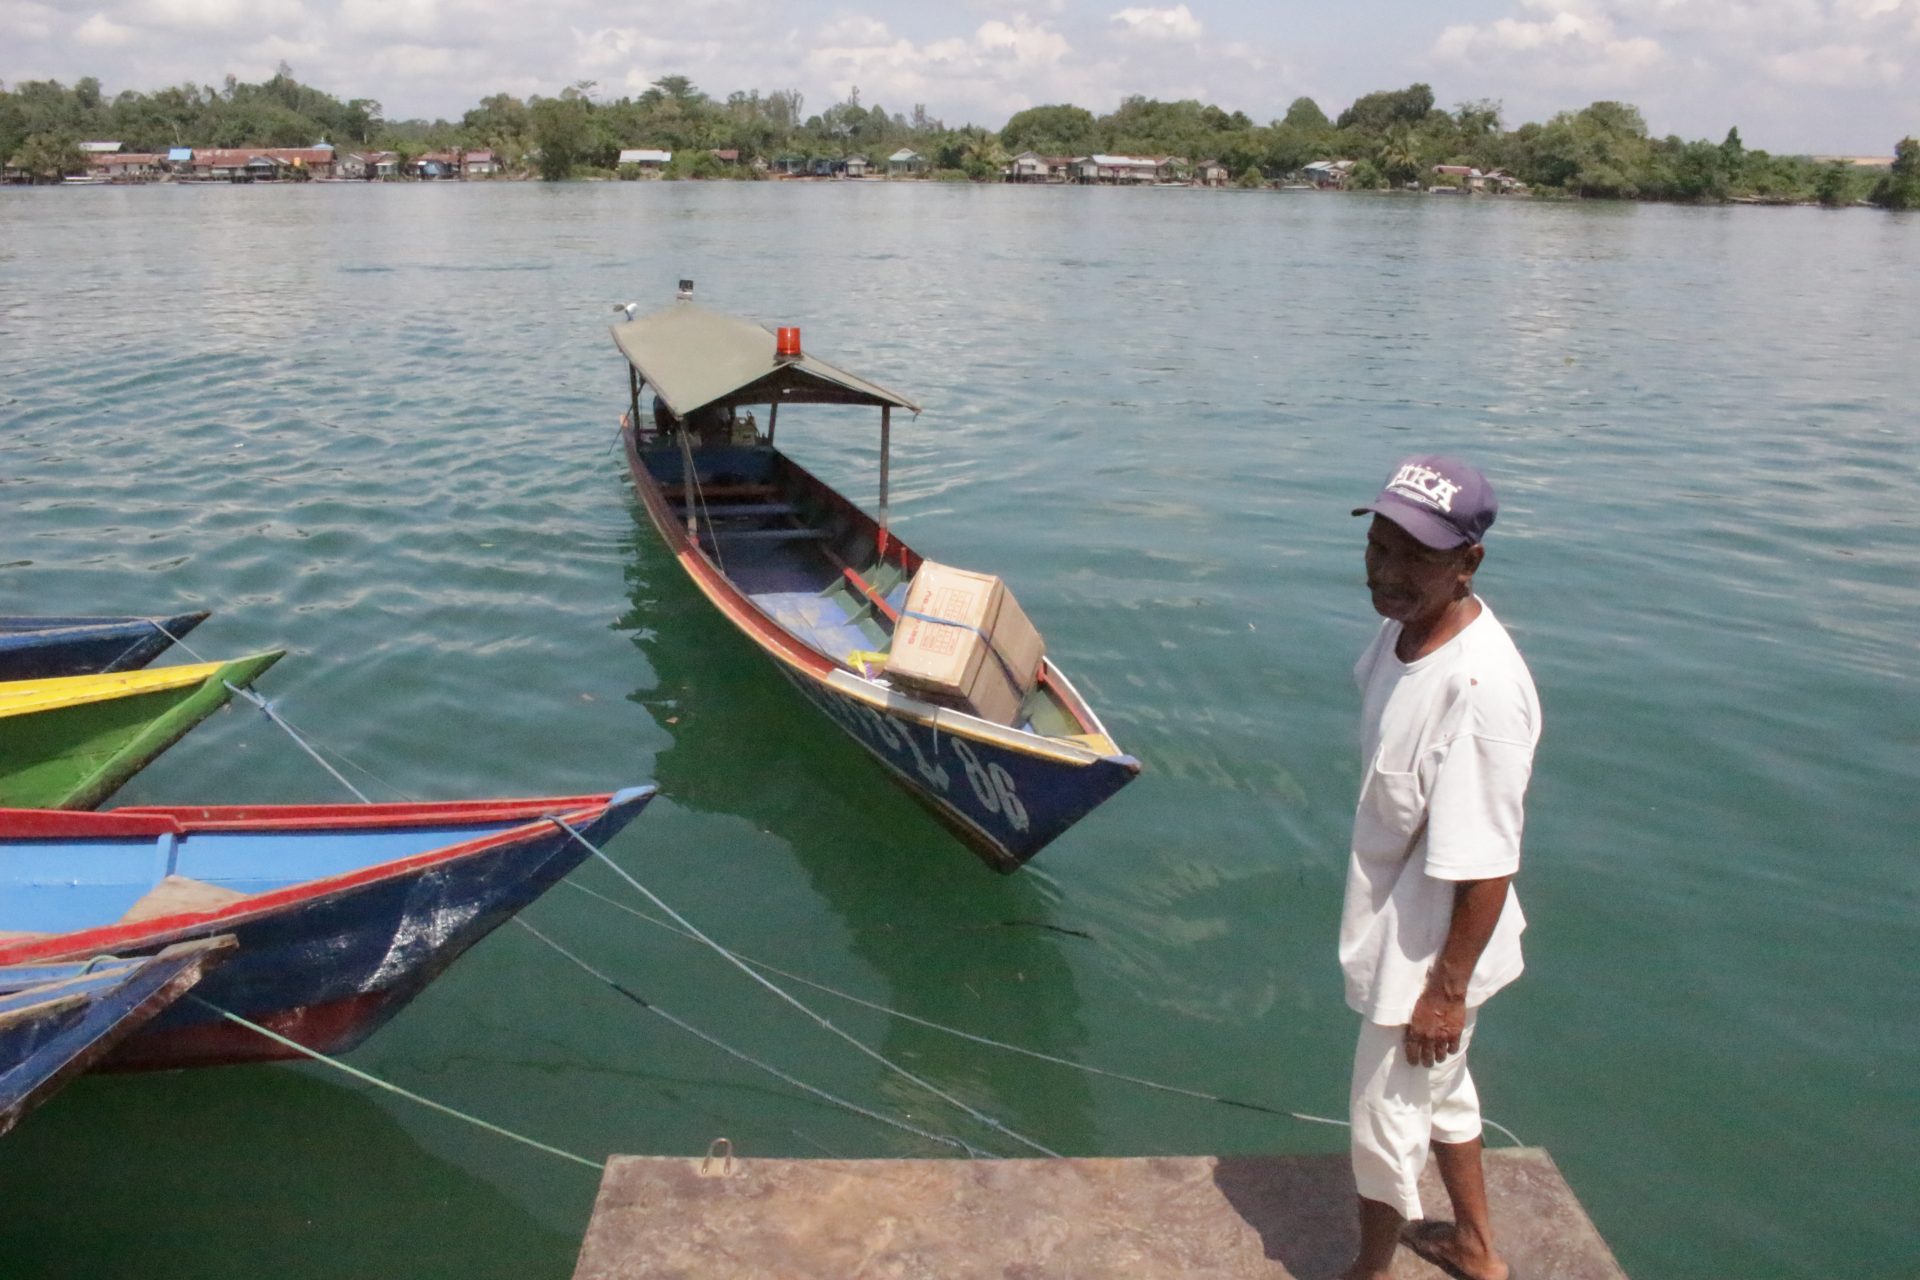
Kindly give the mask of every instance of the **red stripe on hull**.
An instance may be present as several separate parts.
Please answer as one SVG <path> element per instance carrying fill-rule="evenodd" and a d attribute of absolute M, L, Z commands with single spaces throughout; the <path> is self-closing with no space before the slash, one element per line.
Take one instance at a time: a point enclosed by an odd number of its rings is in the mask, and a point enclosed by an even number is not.
<path fill-rule="evenodd" d="M 227 1065 L 295 1059 L 304 1056 L 233 1022 L 221 1019 L 163 1031 L 150 1030 L 122 1045 L 97 1071 L 137 1071 Z M 252 1020 L 315 1051 L 328 1054 L 344 1053 L 359 1045 L 391 1016 L 396 989 L 388 989 L 263 1016 Z"/>

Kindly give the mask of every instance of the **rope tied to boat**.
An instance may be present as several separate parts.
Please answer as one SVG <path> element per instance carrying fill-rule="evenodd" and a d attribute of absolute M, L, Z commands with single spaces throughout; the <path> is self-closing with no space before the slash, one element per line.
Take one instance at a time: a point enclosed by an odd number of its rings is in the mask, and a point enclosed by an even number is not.
<path fill-rule="evenodd" d="M 585 972 L 640 1008 L 654 1014 L 705 1043 L 806 1093 L 853 1113 L 934 1143 L 958 1148 L 970 1157 L 993 1157 L 959 1138 L 935 1133 L 849 1101 L 808 1083 L 733 1047 L 670 1012 L 597 969 L 517 915 L 514 922 Z"/>
<path fill-rule="evenodd" d="M 255 1033 L 278 1045 L 375 1087 L 550 1155 L 599 1171 L 602 1167 L 601 1163 L 523 1135 L 381 1079 L 250 1020 L 189 992 L 185 998 L 231 1022 Z"/>
<path fill-rule="evenodd" d="M 756 958 L 734 952 L 738 960 L 833 997 L 942 1034 L 1086 1074 L 1168 1094 L 1306 1123 L 1337 1127 L 1350 1127 L 1350 1121 L 1291 1110 L 1265 1103 L 1223 1096 L 1100 1067 L 975 1033 L 899 1010 L 839 989 Z M 693 936 L 671 924 L 570 879 L 562 883 L 638 919 L 691 940 Z M 1512 1130 L 1485 1116 L 1482 1124 L 1506 1137 L 1516 1146 L 1526 1145 Z"/>
<path fill-rule="evenodd" d="M 549 820 L 577 841 L 623 880 L 671 918 L 691 936 L 706 945 L 753 980 L 833 1034 L 896 1074 L 966 1114 L 969 1118 L 1042 1155 L 1058 1158 L 1059 1153 L 1020 1133 L 912 1072 L 838 1027 L 828 1019 L 753 969 L 693 925 L 558 815 L 550 816 Z"/>

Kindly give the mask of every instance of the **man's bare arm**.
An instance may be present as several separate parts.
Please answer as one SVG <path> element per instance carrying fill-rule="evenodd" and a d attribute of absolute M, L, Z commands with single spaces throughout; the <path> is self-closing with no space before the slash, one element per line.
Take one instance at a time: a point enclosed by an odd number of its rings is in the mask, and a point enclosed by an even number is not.
<path fill-rule="evenodd" d="M 1502 914 L 1512 876 L 1458 882 L 1446 940 L 1407 1025 L 1405 1043 L 1409 1064 L 1431 1067 L 1458 1051 L 1465 1020 L 1465 1001 L 1470 977 Z"/>

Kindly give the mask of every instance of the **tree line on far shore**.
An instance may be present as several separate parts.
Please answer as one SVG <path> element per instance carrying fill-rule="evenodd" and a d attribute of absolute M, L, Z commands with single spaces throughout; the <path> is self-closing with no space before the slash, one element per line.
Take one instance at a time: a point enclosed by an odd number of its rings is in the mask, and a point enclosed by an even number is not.
<path fill-rule="evenodd" d="M 711 151 L 738 150 L 743 161 L 832 160 L 859 153 L 877 164 L 902 146 L 920 154 L 938 179 L 994 181 L 1016 153 L 1179 155 L 1193 162 L 1217 159 L 1248 186 L 1286 177 L 1319 160 L 1353 160 L 1346 184 L 1367 189 L 1430 181 L 1438 164 L 1504 171 L 1541 194 L 1703 202 L 1737 199 L 1846 205 L 1865 199 L 1889 209 L 1920 208 L 1920 142 L 1903 138 L 1887 171 L 1748 149 L 1735 127 L 1719 142 L 1652 137 L 1634 105 L 1604 101 L 1508 129 L 1497 102 L 1481 100 L 1441 110 L 1427 84 L 1366 94 L 1331 118 L 1310 98 L 1296 98 L 1283 117 L 1264 124 L 1212 104 L 1130 97 L 1104 116 L 1068 103 L 1018 111 L 997 132 L 973 125 L 950 128 L 917 104 L 908 114 L 862 103 L 858 91 L 810 116 L 798 90 L 740 91 L 715 99 L 683 76 L 665 75 L 640 95 L 604 99 L 585 81 L 550 97 L 487 96 L 457 121 L 387 120 L 376 100 L 339 98 L 298 82 L 284 63 L 274 78 L 252 85 L 228 76 L 223 87 L 192 85 L 107 96 L 96 78 L 0 85 L 0 156 L 19 170 L 52 175 L 84 168 L 78 141 L 108 138 L 143 153 L 177 147 L 302 147 L 323 139 L 341 148 L 378 148 L 410 157 L 447 148 L 491 149 L 505 169 L 551 179 L 614 175 L 623 147 L 657 147 L 675 152 L 666 177 L 756 176 L 754 165 L 722 166 Z"/>

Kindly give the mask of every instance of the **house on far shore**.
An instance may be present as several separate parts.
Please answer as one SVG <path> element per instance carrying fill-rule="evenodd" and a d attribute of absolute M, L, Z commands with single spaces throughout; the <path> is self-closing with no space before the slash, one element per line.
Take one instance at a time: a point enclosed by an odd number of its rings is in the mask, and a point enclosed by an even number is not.
<path fill-rule="evenodd" d="M 1017 183 L 1036 183 L 1065 182 L 1069 180 L 1074 158 L 1066 156 L 1052 156 L 1024 150 L 1012 160 L 1004 171 L 1007 181 Z"/>
<path fill-rule="evenodd" d="M 457 154 L 445 151 L 434 151 L 421 154 L 406 166 L 408 176 L 433 180 L 454 178 L 459 175 Z"/>
<path fill-rule="evenodd" d="M 1228 167 L 1214 158 L 1202 161 L 1194 167 L 1192 180 L 1196 185 L 1214 187 L 1223 187 L 1229 184 L 1231 177 Z"/>
<path fill-rule="evenodd" d="M 889 177 L 916 177 L 924 175 L 927 166 L 924 158 L 918 153 L 908 148 L 901 148 L 889 156 L 887 162 L 887 173 Z"/>
<path fill-rule="evenodd" d="M 1450 180 L 1432 184 L 1443 187 L 1452 186 L 1471 192 L 1485 191 L 1486 183 L 1485 175 L 1476 167 L 1464 165 L 1443 165 L 1433 165 L 1432 173 L 1436 178 Z"/>
<path fill-rule="evenodd" d="M 1308 163 L 1300 172 L 1307 181 L 1322 189 L 1340 189 L 1346 186 L 1349 174 L 1356 162 L 1352 160 L 1325 160 Z"/>
<path fill-rule="evenodd" d="M 619 151 L 618 162 L 620 166 L 633 165 L 647 173 L 659 173 L 672 159 L 672 151 L 648 148 L 630 148 Z"/>
<path fill-rule="evenodd" d="M 110 153 L 88 153 L 90 172 L 113 181 L 144 181 L 160 176 L 162 157 L 157 153 L 131 153 L 117 151 Z"/>
<path fill-rule="evenodd" d="M 730 166 L 737 166 L 740 161 L 740 153 L 738 149 L 726 148 L 710 149 L 709 154 L 716 160 L 723 164 Z"/>
<path fill-rule="evenodd" d="M 845 163 L 845 177 L 857 179 L 866 178 L 869 167 L 869 162 L 865 156 L 854 155 L 846 158 Z"/>
<path fill-rule="evenodd" d="M 493 151 L 489 149 L 479 149 L 463 153 L 462 173 L 465 178 L 491 176 L 499 172 L 499 165 Z"/>
<path fill-rule="evenodd" d="M 1124 185 L 1145 184 L 1171 179 L 1178 168 L 1185 164 L 1176 157 L 1151 157 L 1113 154 L 1095 154 L 1077 158 L 1072 163 L 1072 175 L 1077 182 Z"/>
<path fill-rule="evenodd" d="M 808 161 L 806 156 L 798 153 L 785 153 L 775 159 L 772 166 L 773 172 L 785 176 L 798 176 L 806 174 Z"/>

